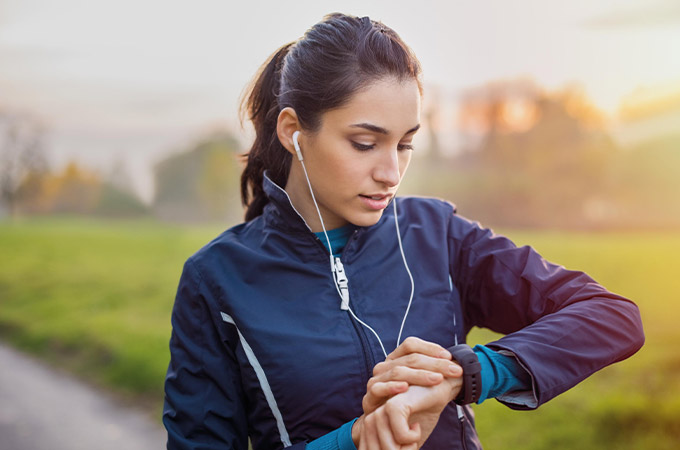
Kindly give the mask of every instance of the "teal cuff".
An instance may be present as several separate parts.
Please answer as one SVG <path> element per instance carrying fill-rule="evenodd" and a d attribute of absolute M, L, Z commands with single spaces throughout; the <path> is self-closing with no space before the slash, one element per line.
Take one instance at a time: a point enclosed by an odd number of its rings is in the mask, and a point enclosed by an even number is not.
<path fill-rule="evenodd" d="M 306 445 L 306 450 L 357 450 L 353 442 L 351 433 L 352 427 L 357 418 L 343 425 L 339 428 L 328 433 L 311 442 Z"/>
<path fill-rule="evenodd" d="M 358 418 L 356 418 L 351 421 L 345 424 L 339 429 L 338 438 L 338 446 L 340 450 L 357 450 L 352 438 L 352 428 L 354 424 Z"/>
<path fill-rule="evenodd" d="M 515 391 L 531 390 L 531 376 L 524 370 L 515 357 L 500 354 L 483 345 L 476 345 L 473 349 L 477 356 L 481 366 L 482 383 L 481 394 L 477 403 L 480 404 L 485 400 L 489 398 L 494 398 Z"/>

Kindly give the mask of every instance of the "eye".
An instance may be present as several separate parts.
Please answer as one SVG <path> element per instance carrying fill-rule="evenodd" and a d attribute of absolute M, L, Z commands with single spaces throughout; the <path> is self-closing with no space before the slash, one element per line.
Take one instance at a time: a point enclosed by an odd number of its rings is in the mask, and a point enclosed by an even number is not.
<path fill-rule="evenodd" d="M 375 146 L 375 144 L 368 145 L 359 143 L 352 141 L 351 142 L 352 146 L 356 149 L 360 151 L 367 151 L 373 149 Z"/>
<path fill-rule="evenodd" d="M 399 149 L 397 150 L 414 150 L 414 148 L 412 144 L 399 144 L 397 148 Z"/>

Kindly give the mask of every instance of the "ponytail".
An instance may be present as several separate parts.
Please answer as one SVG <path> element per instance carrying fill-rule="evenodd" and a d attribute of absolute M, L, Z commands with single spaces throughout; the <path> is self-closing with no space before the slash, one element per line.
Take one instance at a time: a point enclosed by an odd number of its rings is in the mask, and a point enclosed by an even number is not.
<path fill-rule="evenodd" d="M 255 129 L 256 136 L 250 151 L 243 155 L 246 165 L 241 176 L 241 197 L 243 205 L 247 208 L 245 216 L 246 222 L 260 215 L 268 201 L 262 186 L 264 171 L 268 169 L 268 176 L 278 185 L 285 186 L 291 164 L 291 154 L 281 145 L 277 135 L 277 120 L 280 109 L 277 97 L 280 90 L 281 71 L 284 59 L 293 43 L 289 43 L 278 49 L 267 62 L 260 69 L 244 96 L 241 106 L 241 117 L 247 115 L 252 122 Z"/>

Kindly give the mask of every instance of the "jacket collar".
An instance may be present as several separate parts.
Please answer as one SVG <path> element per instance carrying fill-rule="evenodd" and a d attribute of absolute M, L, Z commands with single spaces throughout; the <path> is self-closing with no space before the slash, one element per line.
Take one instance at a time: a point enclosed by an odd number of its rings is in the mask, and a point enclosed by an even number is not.
<path fill-rule="evenodd" d="M 266 170 L 263 177 L 263 189 L 269 200 L 265 206 L 263 212 L 263 217 L 266 222 L 278 228 L 293 232 L 308 233 L 312 237 L 316 238 L 311 229 L 302 216 L 294 207 L 290 198 L 285 190 L 269 178 Z M 362 241 L 368 237 L 364 235 L 367 231 L 376 229 L 387 220 L 387 217 L 392 215 L 394 198 L 378 222 L 374 225 L 369 227 L 358 227 L 355 233 L 357 238 L 355 241 Z M 348 247 L 345 251 L 347 254 Z"/>
<path fill-rule="evenodd" d="M 270 202 L 265 205 L 263 215 L 266 221 L 283 228 L 305 232 L 311 232 L 311 229 L 302 216 L 294 207 L 290 198 L 285 190 L 269 178 L 266 170 L 263 177 L 263 189 Z"/>

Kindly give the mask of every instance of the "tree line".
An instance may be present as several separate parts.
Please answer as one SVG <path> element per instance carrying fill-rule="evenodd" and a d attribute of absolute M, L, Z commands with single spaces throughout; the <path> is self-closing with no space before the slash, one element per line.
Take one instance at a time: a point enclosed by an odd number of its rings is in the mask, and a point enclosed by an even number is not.
<path fill-rule="evenodd" d="M 527 80 L 510 80 L 484 85 L 467 91 L 460 102 L 459 127 L 469 138 L 460 152 L 451 157 L 444 156 L 442 148 L 431 143 L 427 157 L 413 164 L 406 178 L 405 192 L 443 197 L 454 202 L 461 214 L 490 225 L 512 227 L 541 227 L 579 229 L 676 228 L 680 225 L 680 101 L 641 119 L 625 121 L 619 126 L 636 138 L 623 143 L 616 139 L 606 118 L 576 85 L 549 93 Z"/>
<path fill-rule="evenodd" d="M 549 93 L 528 80 L 510 80 L 486 84 L 466 91 L 459 100 L 460 106 L 456 127 L 464 138 L 462 147 L 455 153 L 444 147 L 434 125 L 442 105 L 433 102 L 423 117 L 429 123 L 428 148 L 415 150 L 426 153 L 425 157 L 414 158 L 400 194 L 434 195 L 455 202 L 460 213 L 491 226 L 572 228 L 659 228 L 680 226 L 680 128 L 672 127 L 663 132 L 656 132 L 624 147 L 613 138 L 606 119 L 581 90 L 572 86 Z M 105 216 L 147 216 L 169 221 L 234 223 L 241 220 L 243 213 L 239 195 L 240 155 L 244 150 L 235 137 L 227 132 L 214 132 L 180 152 L 167 157 L 154 166 L 155 194 L 151 204 L 143 203 L 130 188 L 131 182 L 122 169 L 104 177 L 73 162 L 59 172 L 51 171 L 44 157 L 45 128 L 29 117 L 0 111 L 0 185 L 3 203 L 8 215 L 25 214 L 89 214 Z M 670 107 L 680 117 L 679 103 Z"/>

